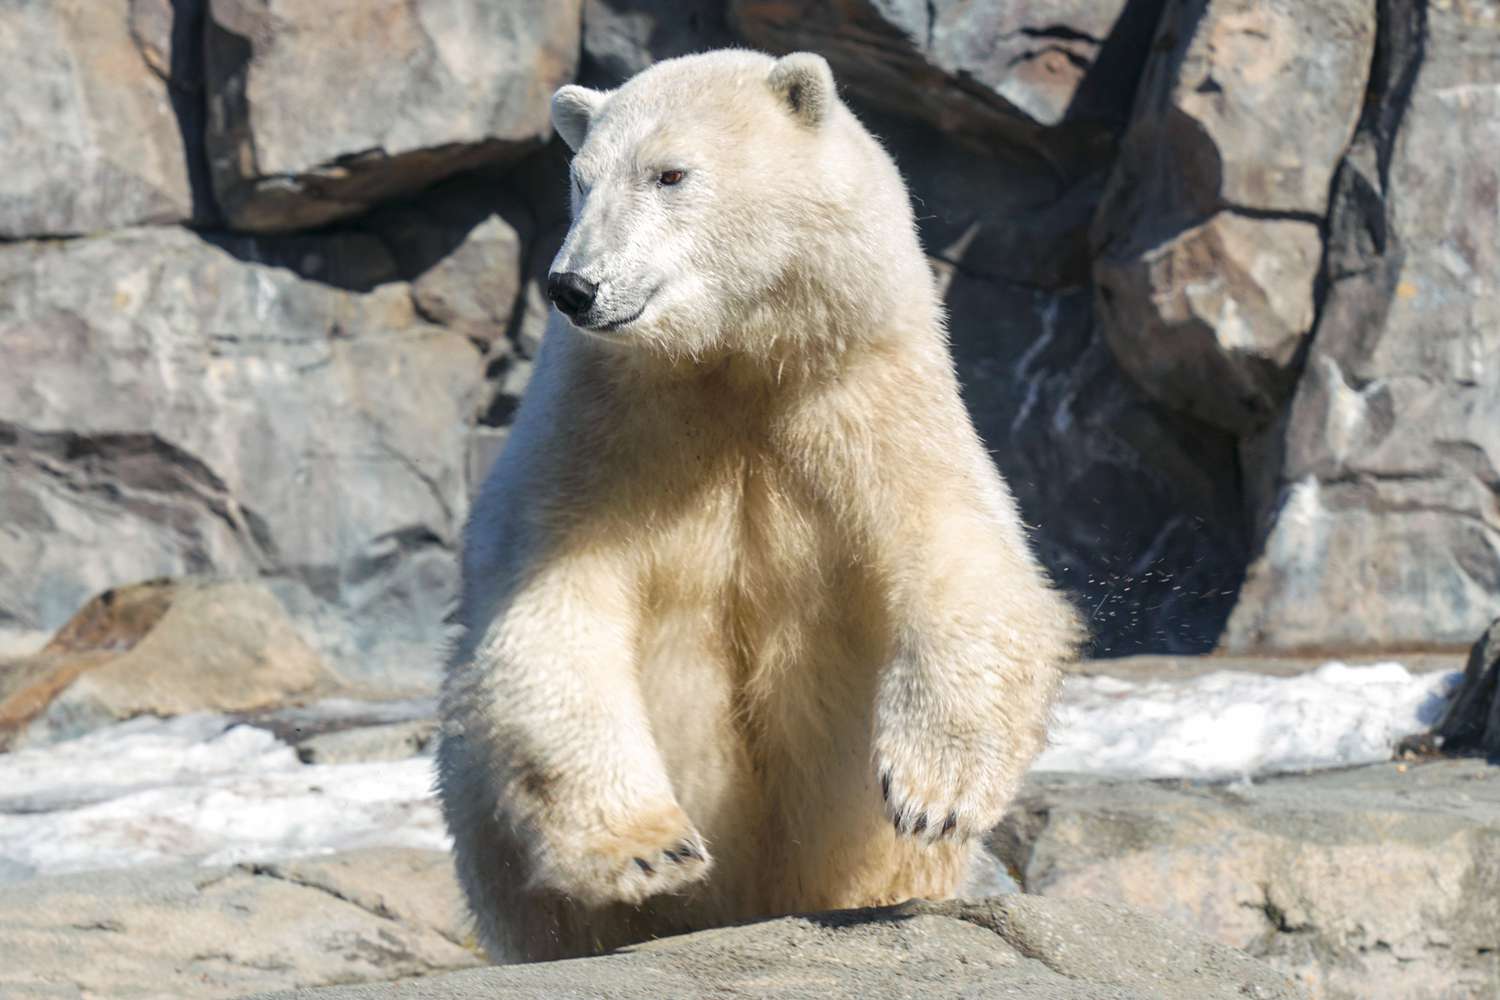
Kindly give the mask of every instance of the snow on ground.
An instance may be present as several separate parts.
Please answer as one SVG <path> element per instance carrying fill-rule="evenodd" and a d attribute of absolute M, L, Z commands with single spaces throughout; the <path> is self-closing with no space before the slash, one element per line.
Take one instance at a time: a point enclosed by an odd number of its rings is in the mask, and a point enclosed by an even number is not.
<path fill-rule="evenodd" d="M 301 765 L 294 750 L 265 731 L 215 716 L 196 715 L 172 720 L 136 719 L 67 742 L 0 755 L 0 883 L 28 876 L 187 860 L 216 864 L 324 853 L 369 846 L 403 846 L 445 849 L 449 844 L 432 794 L 432 760 L 424 756 L 396 762 L 325 765 Z"/>
<path fill-rule="evenodd" d="M 1412 674 L 1398 662 L 1355 667 L 1333 662 L 1301 675 L 1280 678 L 1241 672 L 1218 672 L 1189 680 L 1134 683 L 1108 677 L 1069 678 L 1054 717 L 1049 748 L 1039 758 L 1034 769 L 1159 778 L 1227 779 L 1389 760 L 1396 741 L 1435 724 L 1461 675 L 1457 673 Z"/>
<path fill-rule="evenodd" d="M 43 874 L 190 860 L 213 864 L 317 854 L 368 846 L 410 846 L 443 849 L 449 846 L 432 793 L 432 759 L 424 756 L 391 763 L 303 765 L 292 748 L 268 731 L 210 714 L 167 720 L 144 718 L 108 727 L 74 740 L 0 755 L 0 883 Z M 1290 679 L 1224 672 L 1181 681 L 1127 682 L 1106 677 L 1073 677 L 1066 682 L 1049 747 L 1037 769 L 1153 777 L 1232 778 L 1385 760 L 1399 737 L 1431 727 L 1459 674 L 1412 674 L 1396 662 L 1355 668 L 1333 663 Z M 313 728 L 331 718 L 359 717 L 364 721 L 411 716 L 415 703 L 351 707 L 341 703 L 311 710 L 290 721 Z"/>

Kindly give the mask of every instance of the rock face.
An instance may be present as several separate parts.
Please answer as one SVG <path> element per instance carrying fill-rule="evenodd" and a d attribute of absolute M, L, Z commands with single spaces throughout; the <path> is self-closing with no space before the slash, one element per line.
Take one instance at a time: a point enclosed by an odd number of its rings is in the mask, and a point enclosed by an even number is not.
<path fill-rule="evenodd" d="M 1281 409 L 1295 381 L 1294 361 L 1314 319 L 1314 283 L 1321 261 L 1320 225 L 1327 209 L 1330 184 L 1360 117 L 1376 34 L 1375 0 L 1335 0 L 1312 7 L 1290 0 L 1266 3 L 1255 0 L 1174 1 L 1167 4 L 1131 121 L 1095 224 L 1099 318 L 1120 363 L 1154 399 L 1232 432 L 1262 427 Z"/>
<path fill-rule="evenodd" d="M 8 3 L 0 7 L 0 59 L 11 69 L 0 97 L 0 149 L 5 150 L 5 169 L 0 176 L 0 240 L 88 233 L 132 224 L 181 222 L 196 217 L 191 173 L 200 139 L 192 110 L 196 80 L 188 40 L 193 4 L 158 0 L 133 0 L 100 5 L 78 2 Z"/>
<path fill-rule="evenodd" d="M 578 60 L 579 0 L 533 0 L 501 4 L 472 0 L 389 1 L 331 6 L 314 0 L 270 4 L 257 0 L 208 0 L 206 67 L 208 86 L 208 146 L 214 186 L 225 214 L 236 228 L 265 231 L 305 228 L 361 212 L 374 204 L 469 168 L 514 160 L 550 135 L 548 104 L 552 90 L 573 78 Z"/>
<path fill-rule="evenodd" d="M 573 77 L 606 88 L 663 58 L 733 43 L 825 53 L 848 101 L 890 148 L 911 185 L 923 238 L 944 287 L 957 366 L 976 423 L 1017 495 L 1044 562 L 1089 618 L 1096 654 L 1464 648 L 1500 601 L 1495 307 L 1500 258 L 1494 163 L 1500 13 L 1493 2 L 1170 0 L 899 0 L 563 0 L 328 3 L 294 0 L 121 0 L 105 12 L 64 1 L 0 6 L 0 50 L 19 70 L 0 96 L 0 148 L 12 152 L 0 198 L 0 634 L 51 632 L 99 591 L 159 575 L 260 577 L 346 675 L 430 688 L 467 497 L 503 445 L 549 313 L 542 281 L 567 221 L 566 157 L 548 137 L 548 95 Z"/>
<path fill-rule="evenodd" d="M 0 540 L 0 616 L 30 627 L 48 627 L 70 616 L 88 597 L 121 582 L 202 572 L 273 577 L 296 608 L 329 603 L 377 618 L 393 604 L 420 610 L 403 616 L 424 652 L 441 619 L 452 574 L 448 557 L 465 501 L 466 428 L 477 405 L 482 362 L 466 337 L 420 321 L 405 285 L 375 283 L 394 277 L 395 265 L 379 240 L 360 235 L 276 242 L 198 236 L 182 230 L 134 230 L 86 241 L 0 246 L 0 333 L 10 361 L 0 379 L 0 505 L 8 512 Z M 400 642 L 401 621 L 380 628 Z"/>
<path fill-rule="evenodd" d="M 28 661 L 4 666 L 6 678 L 0 686 L 0 745 L 70 737 L 108 722 L 146 715 L 169 717 L 198 711 L 251 712 L 331 691 L 339 682 L 301 635 L 271 593 L 255 583 L 194 584 L 155 582 L 109 591 L 89 603 L 42 651 Z"/>
<path fill-rule="evenodd" d="M 1296 977 L 1313 996 L 1333 1000 L 1453 1000 L 1494 996 L 1500 972 L 1500 769 L 1472 760 L 1385 766 L 1261 781 L 1253 786 L 1199 786 L 1072 779 L 1034 780 L 996 836 L 997 851 L 1019 872 L 1026 891 L 1048 898 L 1108 900 L 1160 915 L 1249 953 Z"/>
<path fill-rule="evenodd" d="M 53 877 L 8 885 L 0 897 L 0 996 L 38 1000 L 103 996 L 128 1000 L 237 997 L 253 992 L 319 984 L 381 981 L 479 965 L 479 957 L 466 946 L 460 901 L 447 854 L 391 848 L 269 865 L 153 868 Z"/>
<path fill-rule="evenodd" d="M 1101 903 L 1010 897 L 970 903 L 914 904 L 887 910 L 852 911 L 791 918 L 664 939 L 602 958 L 487 969 L 382 986 L 346 987 L 275 994 L 277 1000 L 451 1000 L 482 997 L 586 996 L 622 1000 L 701 997 L 709 983 L 714 996 L 839 1000 L 880 1000 L 926 994 L 973 996 L 1021 995 L 1049 1000 L 1210 1000 L 1214 998 L 1294 998 L 1302 995 L 1289 981 L 1238 952 L 1211 943 L 1186 930 Z"/>
<path fill-rule="evenodd" d="M 1484 152 L 1500 142 L 1500 12 L 1494 3 L 1404 5 L 1393 0 L 1383 7 L 1383 42 L 1364 122 L 1335 184 L 1329 227 L 1326 300 L 1289 414 L 1254 451 L 1251 476 L 1269 482 L 1261 519 L 1266 534 L 1222 643 L 1228 648 L 1467 646 L 1491 622 L 1500 599 L 1500 336 L 1500 163 Z"/>

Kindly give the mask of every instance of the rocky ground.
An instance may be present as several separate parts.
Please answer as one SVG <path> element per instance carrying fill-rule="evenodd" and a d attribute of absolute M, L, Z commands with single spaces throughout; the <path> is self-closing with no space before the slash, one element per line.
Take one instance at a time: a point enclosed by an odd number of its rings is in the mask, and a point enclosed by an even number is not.
<path fill-rule="evenodd" d="M 916 986 L 999 995 L 1076 997 L 1283 996 L 1441 1000 L 1492 996 L 1500 981 L 1500 769 L 1482 759 L 1430 758 L 1216 782 L 1037 772 L 989 845 L 994 861 L 970 891 L 1025 891 L 1025 900 L 884 914 L 781 921 L 684 939 L 616 958 L 535 970 L 497 970 L 395 984 L 481 965 L 465 922 L 430 792 L 431 700 L 370 702 L 324 698 L 303 707 L 115 723 L 63 742 L 30 741 L 0 762 L 0 879 L 0 997 L 218 997 L 364 982 L 328 997 L 515 995 L 694 996 L 708 982 L 728 996 L 903 996 Z M 1070 682 L 1191 688 L 1208 662 L 1142 659 L 1094 662 Z M 1218 661 L 1273 687 L 1315 675 L 1306 661 Z M 1453 678 L 1453 658 L 1428 658 L 1415 678 Z M 1070 742 L 1067 727 L 1057 730 L 1054 751 Z"/>

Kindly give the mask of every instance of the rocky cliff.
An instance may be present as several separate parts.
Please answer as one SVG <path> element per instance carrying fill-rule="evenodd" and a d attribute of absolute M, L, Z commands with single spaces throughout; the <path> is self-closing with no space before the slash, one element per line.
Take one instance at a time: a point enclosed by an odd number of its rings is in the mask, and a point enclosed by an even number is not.
<path fill-rule="evenodd" d="M 955 355 L 973 415 L 1020 499 L 1045 561 L 1091 619 L 1097 653 L 1467 646 L 1500 605 L 1500 88 L 1500 4 L 1492 0 L 1132 0 L 926 3 L 595 0 L 372 0 L 361 5 L 241 0 L 49 1 L 0 5 L 0 51 L 10 66 L 0 116 L 0 630 L 53 630 L 100 590 L 146 578 L 202 574 L 262 580 L 346 675 L 398 686 L 430 685 L 467 497 L 506 434 L 546 317 L 539 283 L 565 224 L 563 156 L 548 136 L 547 95 L 569 79 L 607 86 L 663 57 L 727 43 L 826 54 L 848 99 L 891 148 L 912 186 L 924 240 L 945 289 Z"/>

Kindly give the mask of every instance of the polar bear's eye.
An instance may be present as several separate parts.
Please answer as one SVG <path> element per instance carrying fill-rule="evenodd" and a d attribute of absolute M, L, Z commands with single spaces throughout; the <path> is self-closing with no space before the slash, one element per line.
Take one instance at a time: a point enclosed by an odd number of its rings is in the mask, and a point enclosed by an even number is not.
<path fill-rule="evenodd" d="M 685 171 L 677 169 L 662 171 L 657 178 L 658 184 L 662 186 L 672 186 L 681 182 L 685 176 Z"/>

